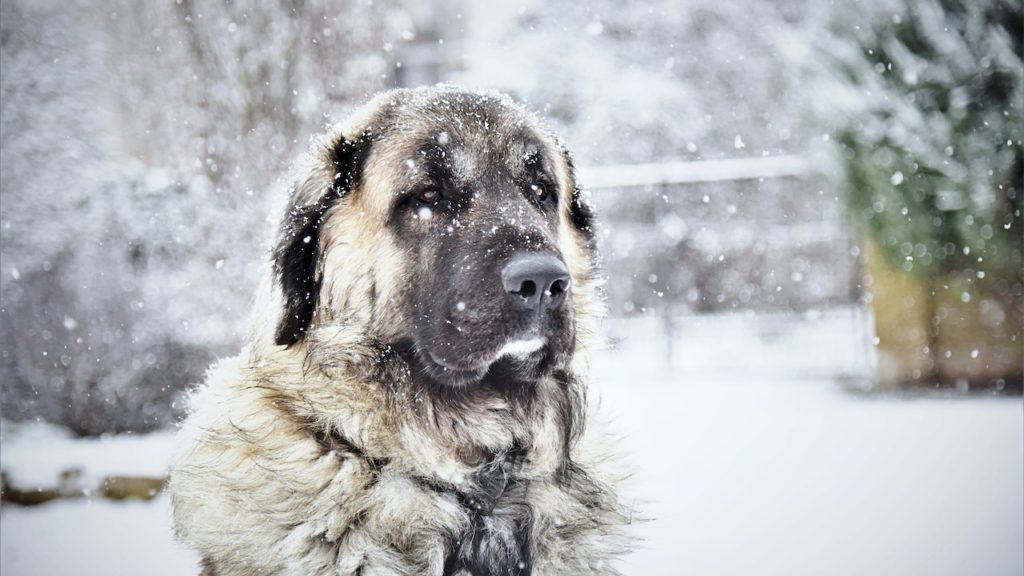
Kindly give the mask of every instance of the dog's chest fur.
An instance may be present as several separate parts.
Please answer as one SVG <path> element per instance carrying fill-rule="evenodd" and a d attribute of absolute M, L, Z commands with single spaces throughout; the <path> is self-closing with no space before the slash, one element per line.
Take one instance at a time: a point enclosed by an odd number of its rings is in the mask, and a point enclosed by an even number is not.
<path fill-rule="evenodd" d="M 233 359 L 212 370 L 207 385 L 193 402 L 197 410 L 184 426 L 182 447 L 174 462 L 172 489 L 177 524 L 182 534 L 202 551 L 208 574 L 227 576 L 255 574 L 494 576 L 617 574 L 611 561 L 629 546 L 621 530 L 630 518 L 583 450 L 564 451 L 568 431 L 558 425 L 562 408 L 555 401 L 540 402 L 528 416 L 530 422 L 548 421 L 517 440 L 514 412 L 495 405 L 485 412 L 502 425 L 459 411 L 422 412 L 412 419 L 410 406 L 385 400 L 379 387 L 334 382 L 329 386 L 310 382 L 310 372 L 300 379 L 281 378 L 265 366 Z M 473 426 L 480 437 L 490 437 L 504 447 L 452 456 L 442 432 Z M 290 367 L 279 374 L 296 374 Z M 413 396 L 406 401 L 422 405 Z"/>
<path fill-rule="evenodd" d="M 444 508 L 454 502 L 460 507 L 467 521 L 461 531 L 450 533 L 442 572 L 444 576 L 458 576 L 498 574 L 516 576 L 532 574 L 532 552 L 534 548 L 532 528 L 535 513 L 529 502 L 529 480 L 523 473 L 527 450 L 517 443 L 507 450 L 483 455 L 484 461 L 469 477 L 457 477 L 455 483 L 440 483 L 433 479 L 411 476 L 415 488 L 435 493 Z M 342 459 L 356 457 L 364 460 L 372 471 L 373 483 L 391 472 L 387 470 L 391 463 L 388 459 L 371 458 L 337 434 L 320 434 L 318 440 L 325 449 L 337 452 Z"/>
<path fill-rule="evenodd" d="M 524 451 L 518 446 L 508 452 L 498 455 L 475 474 L 469 486 L 462 490 L 456 489 L 455 496 L 470 517 L 470 526 L 451 543 L 450 551 L 445 563 L 444 574 L 505 574 L 517 576 L 530 574 L 532 570 L 532 537 L 533 511 L 528 498 L 529 482 L 520 476 Z"/>

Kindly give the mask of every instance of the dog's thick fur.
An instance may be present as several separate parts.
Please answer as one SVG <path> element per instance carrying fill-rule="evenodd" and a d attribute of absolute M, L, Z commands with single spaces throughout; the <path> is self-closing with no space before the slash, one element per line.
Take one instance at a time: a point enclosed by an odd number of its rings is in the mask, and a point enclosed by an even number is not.
<path fill-rule="evenodd" d="M 603 441 L 584 431 L 583 359 L 600 312 L 591 213 L 576 184 L 569 155 L 534 118 L 502 95 L 438 87 L 383 93 L 320 143 L 299 173 L 273 254 L 273 265 L 257 297 L 252 338 L 239 356 L 217 363 L 194 396 L 172 466 L 170 488 L 178 534 L 201 552 L 206 575 L 606 575 L 617 574 L 614 560 L 630 547 L 625 530 L 632 513 L 614 494 L 615 479 L 604 471 Z M 565 305 L 543 317 L 544 349 L 509 354 L 501 347 L 524 330 L 501 288 L 500 268 L 516 251 L 552 253 L 565 263 L 571 278 Z M 444 191 L 443 205 L 438 202 L 424 187 Z"/>

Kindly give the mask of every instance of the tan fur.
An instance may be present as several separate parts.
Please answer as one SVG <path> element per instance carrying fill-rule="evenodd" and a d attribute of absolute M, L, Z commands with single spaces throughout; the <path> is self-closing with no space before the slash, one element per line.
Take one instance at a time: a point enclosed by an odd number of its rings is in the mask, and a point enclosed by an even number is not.
<path fill-rule="evenodd" d="M 282 299 L 270 277 L 263 282 L 257 299 L 252 340 L 239 356 L 217 363 L 193 397 L 174 458 L 170 484 L 177 530 L 182 538 L 201 552 L 207 573 L 225 576 L 260 574 L 329 575 L 442 575 L 451 544 L 470 527 L 472 511 L 455 494 L 469 490 L 486 454 L 501 453 L 518 442 L 529 454 L 517 474 L 523 482 L 520 497 L 532 509 L 533 575 L 616 575 L 615 559 L 630 547 L 623 528 L 632 515 L 615 497 L 615 480 L 602 471 L 606 450 L 593 436 L 562 438 L 567 398 L 584 402 L 583 372 L 587 349 L 594 345 L 601 308 L 593 259 L 563 210 L 558 243 L 571 271 L 578 349 L 564 383 L 549 377 L 536 382 L 535 401 L 520 405 L 499 394 L 468 390 L 451 398 L 434 397 L 409 385 L 407 367 L 390 353 L 386 344 L 410 322 L 394 304 L 413 279 L 404 277 L 404 255 L 384 225 L 391 186 L 409 151 L 402 145 L 417 132 L 414 125 L 405 136 L 389 134 L 367 159 L 358 193 L 332 207 L 323 224 L 317 268 L 324 278 L 312 328 L 290 348 L 273 344 Z M 427 98 L 444 97 L 448 88 L 390 93 L 376 99 L 322 143 L 302 168 L 293 196 L 299 205 L 313 203 L 332 184 L 329 148 L 341 135 L 351 139 L 377 126 L 380 110 Z M 561 189 L 572 190 L 571 173 L 564 161 L 560 167 Z M 506 529 L 498 515 L 484 520 L 497 534 Z M 563 471 L 566 442 L 574 470 Z M 558 144 L 537 126 L 553 151 Z"/>

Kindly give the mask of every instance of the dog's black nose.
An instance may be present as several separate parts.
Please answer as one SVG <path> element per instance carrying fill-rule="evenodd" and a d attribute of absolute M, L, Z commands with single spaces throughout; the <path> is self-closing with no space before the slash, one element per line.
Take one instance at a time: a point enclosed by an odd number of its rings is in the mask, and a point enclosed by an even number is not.
<path fill-rule="evenodd" d="M 570 275 L 564 263 L 551 253 L 534 253 L 520 252 L 512 256 L 501 272 L 504 290 L 520 305 L 528 309 L 550 309 L 556 307 L 563 301 L 570 286 Z"/>

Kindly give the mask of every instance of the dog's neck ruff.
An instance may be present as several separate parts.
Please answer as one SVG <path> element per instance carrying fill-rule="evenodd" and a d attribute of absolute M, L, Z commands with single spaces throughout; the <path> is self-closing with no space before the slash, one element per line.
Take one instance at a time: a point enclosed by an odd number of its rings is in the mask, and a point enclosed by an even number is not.
<path fill-rule="evenodd" d="M 459 476 L 446 483 L 438 482 L 437 478 L 410 476 L 418 485 L 439 495 L 448 495 L 462 507 L 470 520 L 469 525 L 451 539 L 444 563 L 443 575 L 448 576 L 463 574 L 506 574 L 516 576 L 531 574 L 533 565 L 532 554 L 534 547 L 532 528 L 534 509 L 524 495 L 529 482 L 522 474 L 527 455 L 525 448 L 516 442 L 509 449 L 488 455 L 483 463 L 468 477 Z M 337 453 L 343 458 L 359 458 L 372 470 L 375 483 L 382 475 L 397 473 L 388 469 L 393 464 L 391 459 L 370 457 L 352 441 L 335 432 L 317 432 L 317 439 L 324 450 Z"/>

